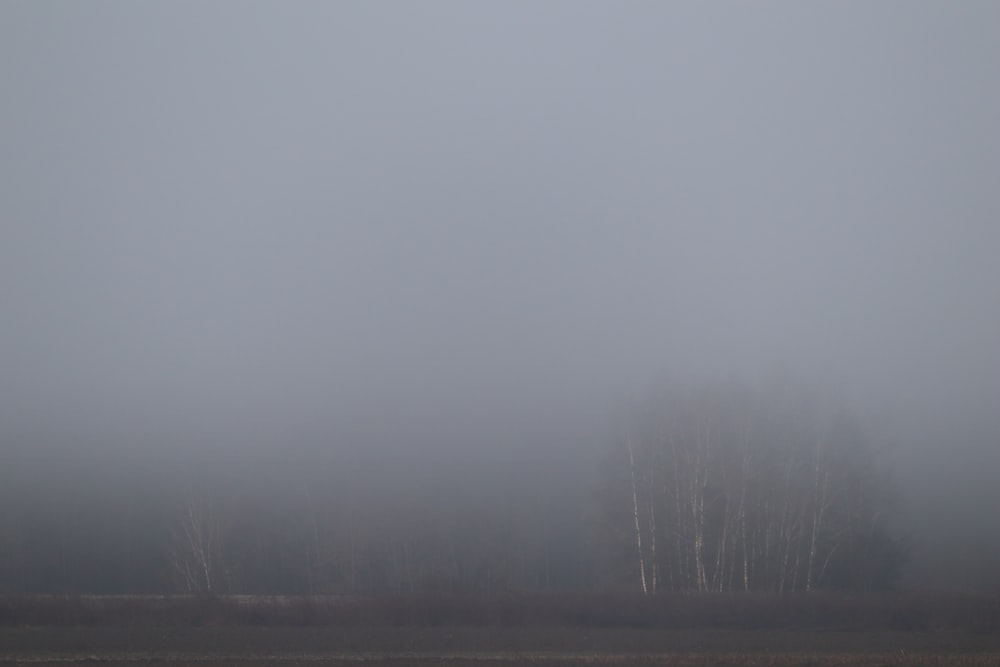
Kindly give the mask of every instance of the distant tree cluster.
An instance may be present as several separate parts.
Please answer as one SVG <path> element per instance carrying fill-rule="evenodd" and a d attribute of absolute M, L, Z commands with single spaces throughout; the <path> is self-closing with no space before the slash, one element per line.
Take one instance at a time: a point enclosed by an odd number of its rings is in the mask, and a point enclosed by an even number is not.
<path fill-rule="evenodd" d="M 127 471 L 108 476 L 107 465 L 82 464 L 74 470 L 51 461 L 37 461 L 14 475 L 11 468 L 0 471 L 0 549 L 0 593 L 350 594 L 471 593 L 486 595 L 512 591 L 568 589 L 586 585 L 580 500 L 567 482 L 546 489 L 538 474 L 534 482 L 495 478 L 488 470 L 455 468 L 436 475 L 424 469 L 411 471 L 385 463 L 382 471 L 338 468 L 335 455 L 311 456 L 294 466 L 268 455 L 260 465 L 249 465 L 234 453 L 224 461 L 181 464 L 173 474 Z"/>
<path fill-rule="evenodd" d="M 614 581 L 651 593 L 655 591 L 810 591 L 819 589 L 866 590 L 889 588 L 905 560 L 906 548 L 887 530 L 892 489 L 856 421 L 832 402 L 797 386 L 765 393 L 729 385 L 715 385 L 696 392 L 665 392 L 622 420 L 601 499 L 600 527 L 603 538 L 605 571 Z"/>
<path fill-rule="evenodd" d="M 266 499 L 244 498 L 242 502 L 221 502 L 208 496 L 193 496 L 180 503 L 169 544 L 169 568 L 175 590 L 196 593 L 403 594 L 434 592 L 484 594 L 574 586 L 579 582 L 550 566 L 550 554 L 559 554 L 559 537 L 546 530 L 546 516 L 534 509 L 529 501 L 493 496 L 488 499 L 442 494 L 437 498 L 379 500 L 378 489 L 355 496 L 333 488 L 281 507 L 270 506 Z"/>
<path fill-rule="evenodd" d="M 46 455 L 13 448 L 0 477 L 0 593 L 159 593 L 344 594 L 475 593 L 606 588 L 644 591 L 756 591 L 871 590 L 890 586 L 906 554 L 887 528 L 892 491 L 854 419 L 804 391 L 762 392 L 716 385 L 697 392 L 665 394 L 649 400 L 621 422 L 595 502 L 594 479 L 565 472 L 583 464 L 554 458 L 543 469 L 512 460 L 506 468 L 402 463 L 391 458 L 373 459 L 363 471 L 342 463 L 344 449 L 313 450 L 311 454 L 225 451 L 214 462 L 185 454 L 153 466 L 141 456 L 99 456 L 62 447 Z"/>

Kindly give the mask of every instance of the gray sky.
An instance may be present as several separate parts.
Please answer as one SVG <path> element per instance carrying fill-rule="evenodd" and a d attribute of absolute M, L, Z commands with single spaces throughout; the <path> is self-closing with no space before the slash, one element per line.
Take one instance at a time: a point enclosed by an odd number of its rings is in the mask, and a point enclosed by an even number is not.
<path fill-rule="evenodd" d="M 1000 4 L 993 2 L 593 3 L 573 2 L 280 3 L 268 2 L 3 2 L 0 17 L 0 416 L 8 430 L 154 443 L 280 443 L 297 438 L 418 448 L 452 440 L 483 454 L 511 444 L 602 437 L 608 404 L 642 391 L 657 375 L 759 374 L 780 366 L 836 386 L 863 410 L 898 426 L 892 436 L 915 458 L 962 450 L 967 471 L 999 460 L 997 402 L 1000 395 L 1000 84 Z"/>

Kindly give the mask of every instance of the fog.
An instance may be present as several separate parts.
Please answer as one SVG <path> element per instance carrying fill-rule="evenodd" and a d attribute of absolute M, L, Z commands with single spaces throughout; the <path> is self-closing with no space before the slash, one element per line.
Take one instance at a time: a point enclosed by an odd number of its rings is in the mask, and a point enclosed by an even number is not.
<path fill-rule="evenodd" d="M 196 473 L 205 455 L 240 466 L 271 468 L 308 451 L 353 474 L 353 485 L 427 488 L 486 479 L 500 488 L 538 474 L 582 500 L 611 437 L 615 410 L 646 395 L 663 377 L 683 385 L 730 377 L 753 383 L 785 373 L 833 390 L 861 417 L 899 484 L 898 528 L 915 547 L 904 581 L 915 588 L 1000 586 L 992 567 L 1000 550 L 995 474 L 1000 470 L 1000 189 L 1000 85 L 1000 6 L 993 3 L 566 3 L 7 2 L 0 13 L 0 456 L 46 457 L 41 488 L 92 469 L 98 477 Z"/>

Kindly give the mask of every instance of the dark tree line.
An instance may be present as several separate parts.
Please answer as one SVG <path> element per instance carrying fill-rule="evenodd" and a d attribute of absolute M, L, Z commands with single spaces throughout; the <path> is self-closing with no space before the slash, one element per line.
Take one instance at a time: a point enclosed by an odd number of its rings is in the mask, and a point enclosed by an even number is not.
<path fill-rule="evenodd" d="M 105 593 L 326 594 L 495 593 L 576 588 L 584 585 L 584 542 L 579 481 L 558 480 L 536 471 L 531 480 L 499 479 L 491 470 L 470 466 L 435 473 L 380 461 L 381 475 L 370 466 L 346 467 L 335 456 L 312 453 L 293 465 L 265 455 L 265 462 L 250 466 L 236 453 L 213 462 L 191 458 L 199 464 L 143 466 L 109 475 L 107 461 L 68 466 L 50 458 L 0 470 L 0 593 Z"/>
<path fill-rule="evenodd" d="M 810 591 L 819 589 L 868 590 L 889 588 L 906 559 L 906 547 L 889 532 L 892 487 L 855 419 L 827 399 L 799 388 L 778 388 L 766 394 L 730 385 L 715 385 L 693 393 L 673 392 L 653 399 L 621 421 L 602 500 L 601 524 L 607 536 L 605 555 L 606 572 L 616 581 L 650 593 L 656 591 Z"/>
<path fill-rule="evenodd" d="M 612 587 L 644 591 L 753 591 L 870 590 L 890 586 L 906 554 L 888 530 L 891 488 L 860 428 L 847 413 L 800 390 L 760 392 L 718 385 L 696 392 L 666 394 L 653 398 L 620 422 L 601 483 L 565 471 L 582 467 L 556 458 L 545 466 L 529 461 L 504 468 L 435 469 L 384 459 L 363 470 L 343 465 L 335 450 L 282 457 L 262 454 L 253 465 L 232 449 L 212 462 L 188 455 L 157 464 L 83 450 L 68 461 L 65 447 L 48 458 L 13 448 L 0 476 L 0 593 L 165 593 L 330 594 L 491 593 Z"/>
<path fill-rule="evenodd" d="M 169 567 L 176 589 L 188 592 L 289 593 L 300 594 L 402 594 L 434 592 L 487 594 L 578 585 L 574 578 L 550 569 L 551 555 L 566 559 L 564 542 L 572 537 L 547 531 L 546 518 L 532 502 L 500 497 L 481 498 L 443 495 L 410 503 L 402 499 L 380 500 L 378 490 L 358 496 L 333 491 L 281 509 L 272 508 L 266 499 L 251 498 L 225 507 L 205 495 L 193 497 L 182 503 L 170 540 Z"/>

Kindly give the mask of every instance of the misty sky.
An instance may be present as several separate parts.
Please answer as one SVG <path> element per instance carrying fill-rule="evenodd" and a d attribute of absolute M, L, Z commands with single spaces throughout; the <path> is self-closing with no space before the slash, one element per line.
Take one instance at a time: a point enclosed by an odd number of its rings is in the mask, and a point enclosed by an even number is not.
<path fill-rule="evenodd" d="M 609 406 L 638 393 L 658 377 L 760 376 L 780 367 L 833 386 L 877 422 L 907 456 L 961 469 L 983 489 L 1000 460 L 1000 130 L 1000 5 L 994 2 L 594 3 L 574 2 L 159 2 L 3 2 L 0 11 L 0 417 L 5 437 L 37 436 L 129 446 L 278 445 L 299 438 L 345 447 L 456 447 L 469 457 L 551 442 L 606 438 Z"/>

